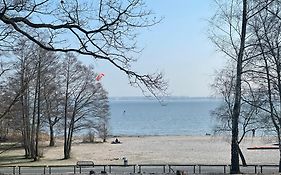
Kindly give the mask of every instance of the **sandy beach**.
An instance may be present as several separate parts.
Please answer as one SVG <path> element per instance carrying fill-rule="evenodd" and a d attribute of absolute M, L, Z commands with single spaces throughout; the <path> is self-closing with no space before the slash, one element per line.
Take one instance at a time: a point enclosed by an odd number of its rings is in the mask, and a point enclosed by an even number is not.
<path fill-rule="evenodd" d="M 1 165 L 53 165 L 74 164 L 78 161 L 83 160 L 92 160 L 96 164 L 123 164 L 123 157 L 127 158 L 130 164 L 144 164 L 148 163 L 155 164 L 230 164 L 230 144 L 229 137 L 213 136 L 145 136 L 143 137 L 117 137 L 123 143 L 119 144 L 110 144 L 116 138 L 109 138 L 107 143 L 82 143 L 78 140 L 75 140 L 72 147 L 72 158 L 68 160 L 61 160 L 63 157 L 63 147 L 62 143 L 58 143 L 56 147 L 44 147 L 43 152 L 44 157 L 39 162 L 28 162 L 22 158 L 24 153 L 22 149 L 6 151 L 5 153 L 0 154 Z M 256 137 L 254 138 L 246 138 L 241 145 L 241 148 L 244 154 L 248 164 L 277 164 L 279 160 L 279 150 L 247 150 L 247 147 L 256 146 L 272 145 L 274 142 L 271 138 L 265 137 Z"/>

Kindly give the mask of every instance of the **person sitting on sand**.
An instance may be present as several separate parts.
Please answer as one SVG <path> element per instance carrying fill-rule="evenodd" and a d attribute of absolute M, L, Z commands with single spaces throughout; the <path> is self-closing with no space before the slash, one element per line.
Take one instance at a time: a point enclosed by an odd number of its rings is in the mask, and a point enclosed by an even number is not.
<path fill-rule="evenodd" d="M 114 144 L 120 144 L 121 143 L 118 139 L 117 137 L 114 142 L 113 140 L 111 143 Z"/>
<path fill-rule="evenodd" d="M 120 143 L 120 142 L 117 137 L 115 140 L 115 143 Z"/>

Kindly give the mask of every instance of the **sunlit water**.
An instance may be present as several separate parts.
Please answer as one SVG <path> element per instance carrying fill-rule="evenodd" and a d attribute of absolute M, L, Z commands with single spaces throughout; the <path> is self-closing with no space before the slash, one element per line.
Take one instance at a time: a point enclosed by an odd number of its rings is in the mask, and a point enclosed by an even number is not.
<path fill-rule="evenodd" d="M 146 135 L 204 135 L 207 133 L 212 133 L 215 120 L 210 115 L 210 111 L 215 109 L 219 105 L 221 101 L 217 99 L 204 98 L 191 98 L 167 100 L 164 105 L 162 105 L 156 101 L 140 99 L 136 98 L 136 99 L 130 98 L 132 99 L 111 99 L 110 102 L 111 113 L 110 126 L 111 135 L 127 135 L 131 136 Z"/>

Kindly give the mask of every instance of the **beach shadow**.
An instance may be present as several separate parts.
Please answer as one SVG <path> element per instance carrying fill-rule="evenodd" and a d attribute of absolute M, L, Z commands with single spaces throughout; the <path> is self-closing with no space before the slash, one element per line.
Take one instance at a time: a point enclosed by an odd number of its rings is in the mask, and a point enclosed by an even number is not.
<path fill-rule="evenodd" d="M 106 142 L 103 142 L 99 141 L 89 142 L 84 141 L 76 143 L 79 144 L 102 144 Z"/>
<path fill-rule="evenodd" d="M 33 161 L 32 159 L 27 159 L 22 155 L 5 156 L 1 156 L 0 154 L 0 165 L 13 165 L 23 163 L 29 163 Z"/>
<path fill-rule="evenodd" d="M 4 152 L 10 150 L 15 150 L 22 149 L 22 145 L 18 143 L 0 143 L 0 152 Z"/>

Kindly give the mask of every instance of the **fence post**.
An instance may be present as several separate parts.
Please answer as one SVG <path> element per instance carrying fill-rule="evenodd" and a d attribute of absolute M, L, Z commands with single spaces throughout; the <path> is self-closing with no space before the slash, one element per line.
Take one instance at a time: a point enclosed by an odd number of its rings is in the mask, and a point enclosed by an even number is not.
<path fill-rule="evenodd" d="M 194 175 L 196 172 L 196 164 L 195 166 L 194 164 L 193 169 Z"/>
<path fill-rule="evenodd" d="M 111 165 L 109 165 L 109 173 L 111 173 Z"/>
<path fill-rule="evenodd" d="M 143 173 L 141 171 L 141 165 L 139 165 L 139 173 Z"/>

